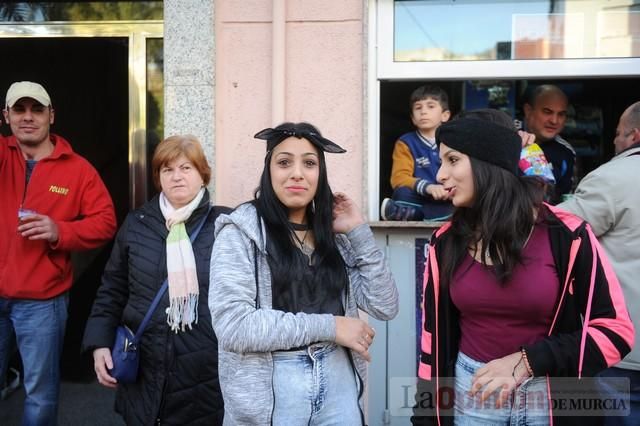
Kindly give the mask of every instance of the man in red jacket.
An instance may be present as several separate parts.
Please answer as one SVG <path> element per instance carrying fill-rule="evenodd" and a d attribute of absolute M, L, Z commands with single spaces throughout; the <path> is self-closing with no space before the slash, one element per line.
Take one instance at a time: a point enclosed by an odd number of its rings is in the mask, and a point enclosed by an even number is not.
<path fill-rule="evenodd" d="M 0 192 L 2 199 L 0 206 L 0 376 L 4 378 L 14 334 L 23 363 L 26 396 L 22 424 L 37 425 L 56 424 L 60 375 L 59 366 L 67 316 L 68 292 L 72 283 L 71 251 L 95 248 L 112 238 L 117 228 L 112 200 L 98 173 L 85 159 L 74 153 L 69 143 L 59 136 L 50 133 L 50 127 L 54 122 L 54 112 L 48 92 L 39 84 L 24 81 L 13 83 L 7 92 L 4 116 L 13 134 L 7 138 L 0 137 Z"/>

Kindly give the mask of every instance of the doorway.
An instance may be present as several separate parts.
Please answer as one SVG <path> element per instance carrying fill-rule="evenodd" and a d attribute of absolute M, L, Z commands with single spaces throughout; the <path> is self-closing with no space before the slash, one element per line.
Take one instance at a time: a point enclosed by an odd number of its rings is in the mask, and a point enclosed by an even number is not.
<path fill-rule="evenodd" d="M 57 118 L 51 130 L 68 140 L 75 151 L 90 161 L 102 178 L 114 202 L 118 224 L 122 223 L 128 211 L 144 202 L 149 194 L 146 164 L 147 151 L 157 138 L 148 136 L 147 123 L 160 120 L 162 108 L 156 104 L 148 86 L 149 50 L 162 54 L 162 23 L 128 23 L 59 24 L 0 26 L 0 49 L 3 53 L 4 66 L 0 68 L 0 96 L 3 104 L 6 91 L 13 81 L 29 80 L 41 83 L 50 94 Z M 69 311 L 62 363 L 63 380 L 88 381 L 94 379 L 92 355 L 79 353 L 85 326 L 112 244 L 94 250 L 73 254 L 74 282 L 70 295 Z M 5 135 L 10 133 L 9 125 L 3 124 L 0 130 Z"/>
<path fill-rule="evenodd" d="M 57 116 L 51 131 L 62 136 L 70 142 L 74 150 L 92 163 L 104 181 L 113 199 L 119 225 L 128 209 L 128 49 L 127 38 L 31 38 L 27 39 L 0 39 L 0 48 L 5 58 L 10 58 L 11 65 L 0 68 L 0 92 L 2 99 L 11 82 L 23 80 L 40 82 L 49 92 Z M 87 359 L 80 356 L 80 345 L 85 324 L 99 283 L 102 270 L 110 252 L 111 243 L 96 250 L 74 255 L 74 284 L 70 294 L 69 317 L 63 356 L 63 376 L 80 377 L 86 373 Z M 5 123 L 2 127 L 2 133 L 6 135 L 11 132 Z"/>

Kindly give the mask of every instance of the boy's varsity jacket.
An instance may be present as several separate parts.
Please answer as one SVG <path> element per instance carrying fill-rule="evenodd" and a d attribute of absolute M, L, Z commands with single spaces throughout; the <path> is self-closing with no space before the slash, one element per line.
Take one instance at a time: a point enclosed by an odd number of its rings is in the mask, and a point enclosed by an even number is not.
<path fill-rule="evenodd" d="M 576 416 L 553 410 L 562 406 L 552 399 L 561 384 L 563 390 L 577 395 L 586 384 L 582 378 L 592 376 L 602 370 L 619 362 L 632 348 L 634 341 L 634 331 L 618 281 L 604 253 L 588 225 L 578 217 L 555 207 L 545 205 L 551 248 L 560 284 L 560 293 L 557 300 L 554 317 L 546 338 L 534 344 L 524 345 L 534 376 L 547 376 L 550 402 L 550 425 L 578 424 L 583 425 L 599 423 L 599 417 L 592 415 Z M 442 247 L 448 236 L 449 222 L 436 232 L 430 243 L 427 264 L 425 269 L 421 350 L 414 416 L 410 419 L 414 425 L 453 425 L 453 404 L 445 398 L 453 386 L 454 369 L 460 336 L 459 313 L 451 301 L 448 288 L 441 288 L 439 267 L 442 263 Z"/>
<path fill-rule="evenodd" d="M 401 135 L 394 145 L 392 169 L 390 182 L 394 190 L 400 187 L 406 187 L 417 191 L 416 186 L 419 181 L 423 180 L 430 184 L 438 184 L 436 176 L 441 163 L 437 147 L 428 145 L 425 139 L 417 130 Z"/>

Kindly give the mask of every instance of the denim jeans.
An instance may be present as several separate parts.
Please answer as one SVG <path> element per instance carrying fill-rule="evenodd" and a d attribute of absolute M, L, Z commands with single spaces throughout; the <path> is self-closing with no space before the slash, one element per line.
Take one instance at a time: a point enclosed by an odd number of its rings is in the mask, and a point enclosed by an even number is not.
<path fill-rule="evenodd" d="M 519 385 L 501 408 L 495 408 L 497 394 L 493 394 L 485 401 L 481 403 L 477 397 L 468 396 L 474 372 L 486 364 L 474 360 L 459 352 L 455 369 L 455 380 L 454 425 L 458 426 L 485 425 L 497 426 L 502 425 L 514 425 L 541 426 L 550 424 L 549 415 L 549 405 L 546 378 L 542 377 L 531 378 Z"/>
<path fill-rule="evenodd" d="M 620 383 L 628 378 L 629 392 L 630 412 L 626 415 L 628 413 L 614 412 L 608 412 L 605 418 L 604 426 L 617 426 L 640 425 L 640 371 L 613 367 L 604 370 L 597 376 L 600 393 L 603 398 L 618 398 L 626 400 L 627 396 L 620 393 L 619 389 L 623 383 L 626 389 L 626 382 Z"/>
<path fill-rule="evenodd" d="M 360 409 L 358 403 L 358 392 L 355 373 L 345 349 L 333 343 L 321 343 L 310 345 L 307 349 L 296 351 L 279 351 L 273 353 L 274 365 L 273 383 L 275 400 L 272 423 L 276 426 L 285 425 L 289 426 L 306 425 L 362 425 Z"/>
<path fill-rule="evenodd" d="M 26 426 L 41 425 L 55 425 L 57 421 L 57 414 L 60 379 L 60 359 L 63 345 L 68 305 L 68 295 L 66 293 L 51 299 L 45 300 L 33 300 L 0 298 L 0 378 L 5 376 L 10 353 L 13 333 L 15 331 L 16 341 L 24 369 L 25 400 L 22 424 Z"/>
<path fill-rule="evenodd" d="M 451 202 L 447 201 L 434 201 L 418 194 L 416 191 L 406 187 L 399 187 L 393 191 L 392 199 L 400 204 L 402 204 L 416 208 L 416 215 L 407 220 L 446 220 L 451 216 L 453 209 Z"/>

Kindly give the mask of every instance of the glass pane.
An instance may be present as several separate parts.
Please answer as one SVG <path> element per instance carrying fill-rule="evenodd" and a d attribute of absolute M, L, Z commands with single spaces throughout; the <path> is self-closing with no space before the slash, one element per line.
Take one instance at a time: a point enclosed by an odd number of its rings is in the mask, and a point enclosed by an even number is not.
<path fill-rule="evenodd" d="M 147 158 L 148 199 L 156 194 L 151 171 L 151 160 L 156 147 L 160 141 L 164 138 L 164 103 L 163 99 L 164 91 L 164 77 L 163 70 L 164 66 L 163 57 L 163 39 L 159 38 L 148 38 L 146 45 L 146 56 L 147 64 L 146 83 L 147 81 L 146 94 Z"/>
<path fill-rule="evenodd" d="M 609 1 L 585 0 L 534 0 L 530 1 L 502 0 L 484 1 L 466 0 L 395 0 L 394 5 L 394 60 L 398 62 L 423 61 L 536 59 L 627 57 L 640 57 L 640 0 L 613 0 Z"/>
<path fill-rule="evenodd" d="M 4 2 L 0 3 L 0 22 L 35 22 L 58 21 L 96 21 L 129 20 L 163 20 L 163 1 L 155 1 L 127 2 L 122 2 Z"/>

